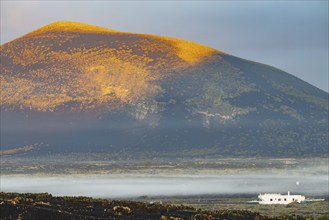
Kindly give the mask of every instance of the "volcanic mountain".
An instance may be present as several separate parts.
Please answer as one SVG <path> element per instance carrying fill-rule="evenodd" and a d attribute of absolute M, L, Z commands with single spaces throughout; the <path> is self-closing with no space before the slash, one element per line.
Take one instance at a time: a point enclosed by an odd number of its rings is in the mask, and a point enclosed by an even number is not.
<path fill-rule="evenodd" d="M 128 154 L 180 156 L 198 156 L 219 155 L 242 156 L 283 156 L 320 155 L 328 152 L 328 93 L 321 90 L 281 70 L 265 65 L 245 60 L 199 44 L 174 38 L 122 32 L 75 22 L 62 21 L 50 24 L 1 46 L 1 154 L 30 153 L 46 154 L 51 153 L 81 153 L 85 152 L 100 153 L 124 152 Z"/>

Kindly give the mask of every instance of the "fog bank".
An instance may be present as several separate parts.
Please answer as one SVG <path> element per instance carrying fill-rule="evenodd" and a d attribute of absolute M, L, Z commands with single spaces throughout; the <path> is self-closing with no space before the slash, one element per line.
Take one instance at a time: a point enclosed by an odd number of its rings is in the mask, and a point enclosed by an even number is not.
<path fill-rule="evenodd" d="M 182 195 L 223 194 L 255 194 L 255 196 L 260 193 L 270 192 L 285 193 L 290 190 L 293 193 L 300 193 L 308 195 L 329 195 L 328 188 L 329 181 L 327 175 L 321 175 L 305 176 L 299 175 L 295 176 L 289 175 L 284 176 L 280 175 L 229 175 L 185 176 L 143 175 L 109 175 L 71 176 L 60 176 L 52 177 L 30 176 L 9 176 L 3 175 L 1 178 L 1 191 L 8 192 L 18 192 L 22 193 L 27 192 L 35 193 L 38 192 L 48 192 L 56 196 L 87 196 L 107 198 L 123 198 L 145 196 L 169 196 Z"/>

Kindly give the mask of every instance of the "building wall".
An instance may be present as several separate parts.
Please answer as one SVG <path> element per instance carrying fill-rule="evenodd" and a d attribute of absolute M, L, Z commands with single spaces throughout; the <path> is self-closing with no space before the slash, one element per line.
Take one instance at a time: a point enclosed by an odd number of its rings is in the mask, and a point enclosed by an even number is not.
<path fill-rule="evenodd" d="M 300 195 L 292 195 L 270 194 L 261 194 L 257 197 L 261 200 L 259 203 L 260 204 L 288 204 L 293 202 L 297 202 L 299 203 L 305 200 L 305 197 Z"/>

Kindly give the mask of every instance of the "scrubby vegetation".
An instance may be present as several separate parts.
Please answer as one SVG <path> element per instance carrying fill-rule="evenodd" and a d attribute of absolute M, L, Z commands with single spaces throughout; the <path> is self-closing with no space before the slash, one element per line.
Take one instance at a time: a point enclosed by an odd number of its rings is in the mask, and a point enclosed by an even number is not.
<path fill-rule="evenodd" d="M 191 219 L 200 220 L 220 219 L 235 220 L 254 220 L 265 220 L 269 219 L 282 220 L 293 220 L 312 219 L 306 217 L 298 216 L 266 217 L 254 212 L 239 210 L 224 210 L 204 211 L 187 206 L 181 205 L 165 205 L 158 203 L 148 203 L 129 201 L 120 201 L 101 199 L 95 199 L 87 197 L 54 197 L 50 194 L 46 193 L 34 194 L 0 193 L 0 214 L 1 219 L 57 219 L 120 219 L 125 220 L 129 219 L 144 220 L 148 219 L 175 220 Z"/>
<path fill-rule="evenodd" d="M 177 39 L 148 35 L 124 33 L 103 28 L 74 22 L 57 22 L 39 29 L 11 42 L 1 46 L 2 67 L 1 82 L 1 90 L 2 94 L 1 105 L 41 111 L 53 111 L 59 108 L 70 108 L 74 110 L 83 110 L 95 108 L 106 104 L 110 109 L 125 104 L 136 104 L 142 102 L 149 97 L 153 98 L 159 91 L 159 86 L 151 82 L 165 77 L 170 73 L 201 61 L 205 58 L 218 51 L 195 43 Z M 163 71 L 167 73 L 162 76 Z M 114 107 L 112 101 L 116 102 Z"/>

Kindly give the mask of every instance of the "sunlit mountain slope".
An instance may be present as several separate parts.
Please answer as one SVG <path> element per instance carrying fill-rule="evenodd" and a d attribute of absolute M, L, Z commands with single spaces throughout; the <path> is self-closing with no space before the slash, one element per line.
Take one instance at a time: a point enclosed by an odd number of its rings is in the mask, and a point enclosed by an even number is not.
<path fill-rule="evenodd" d="M 124 33 L 93 26 L 72 22 L 57 22 L 39 29 L 1 47 L 3 71 L 0 78 L 4 86 L 2 104 L 44 111 L 51 111 L 57 108 L 70 106 L 75 109 L 84 109 L 91 108 L 114 101 L 120 101 L 116 104 L 133 103 L 147 96 L 154 96 L 161 89 L 154 81 L 165 78 L 174 72 L 198 63 L 212 55 L 216 51 L 210 48 L 190 42 L 164 37 Z"/>
<path fill-rule="evenodd" d="M 196 43 L 173 38 L 142 34 L 127 33 L 75 22 L 62 21 L 48 25 L 1 46 L 1 136 L 1 147 L 8 152 L 37 152 L 41 153 L 86 152 L 112 152 L 120 149 L 127 153 L 179 155 L 186 156 L 221 155 L 320 155 L 328 151 L 328 94 L 321 90 L 287 73 L 272 67 L 238 58 Z M 24 151 L 7 149 L 29 149 Z"/>

